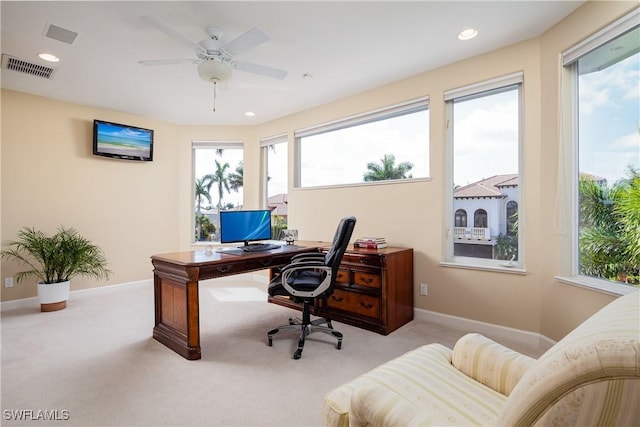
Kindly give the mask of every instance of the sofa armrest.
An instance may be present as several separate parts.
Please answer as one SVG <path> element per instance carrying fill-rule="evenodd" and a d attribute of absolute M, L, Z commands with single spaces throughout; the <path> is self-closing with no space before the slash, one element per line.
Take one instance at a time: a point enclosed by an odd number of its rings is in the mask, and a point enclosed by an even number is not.
<path fill-rule="evenodd" d="M 499 344 L 480 334 L 472 333 L 464 336 L 458 340 L 453 349 L 452 360 L 453 366 L 470 377 L 504 395 L 508 396 L 526 371 L 535 363 L 534 359 Z"/>

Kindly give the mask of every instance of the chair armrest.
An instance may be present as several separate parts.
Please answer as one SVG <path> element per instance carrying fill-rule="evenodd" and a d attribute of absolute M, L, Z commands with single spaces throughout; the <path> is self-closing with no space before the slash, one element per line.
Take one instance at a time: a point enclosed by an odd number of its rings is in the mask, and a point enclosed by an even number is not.
<path fill-rule="evenodd" d="M 310 270 L 321 268 L 327 268 L 323 261 L 303 260 L 297 261 L 299 262 L 289 264 L 281 268 L 280 271 L 282 273 L 289 271 L 296 271 L 301 269 L 305 269 Z"/>
<path fill-rule="evenodd" d="M 508 396 L 526 371 L 535 363 L 534 359 L 508 348 L 489 339 L 480 334 L 472 333 L 464 336 L 458 340 L 454 347 L 452 355 L 452 365 L 465 374 L 477 381 L 492 388 L 502 394 Z"/>
<path fill-rule="evenodd" d="M 295 263 L 300 261 L 311 260 L 320 260 L 324 262 L 325 256 L 325 254 L 317 252 L 310 252 L 308 253 L 303 253 L 295 255 L 291 258 L 291 263 Z"/>
<path fill-rule="evenodd" d="M 282 273 L 282 285 L 287 291 L 290 294 L 297 297 L 316 297 L 329 288 L 331 283 L 332 273 L 332 269 L 319 262 L 302 262 L 286 266 Z M 316 271 L 321 270 L 326 273 L 324 278 L 317 288 L 309 291 L 304 291 L 295 289 L 287 282 L 290 275 L 299 270 L 311 270 Z"/>
<path fill-rule="evenodd" d="M 324 265 L 324 255 L 320 254 L 313 253 L 311 254 L 300 254 L 296 255 L 291 258 L 290 263 L 284 266 L 277 268 L 277 272 L 279 276 L 283 271 L 284 271 L 291 267 L 293 264 L 298 265 L 303 262 L 308 263 L 313 262 L 320 265 Z M 321 255 L 320 257 L 312 256 L 307 255 Z"/>

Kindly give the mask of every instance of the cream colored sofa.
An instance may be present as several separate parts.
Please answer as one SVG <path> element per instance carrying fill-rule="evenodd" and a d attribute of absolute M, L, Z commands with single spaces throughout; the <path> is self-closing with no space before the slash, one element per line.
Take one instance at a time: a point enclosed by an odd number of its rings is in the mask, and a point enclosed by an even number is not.
<path fill-rule="evenodd" d="M 640 292 L 635 292 L 615 300 L 588 319 L 536 360 L 509 349 L 479 334 L 468 334 L 461 338 L 452 350 L 439 344 L 429 344 L 394 359 L 329 392 L 325 397 L 323 408 L 324 424 L 331 426 L 552 426 L 640 426 Z"/>

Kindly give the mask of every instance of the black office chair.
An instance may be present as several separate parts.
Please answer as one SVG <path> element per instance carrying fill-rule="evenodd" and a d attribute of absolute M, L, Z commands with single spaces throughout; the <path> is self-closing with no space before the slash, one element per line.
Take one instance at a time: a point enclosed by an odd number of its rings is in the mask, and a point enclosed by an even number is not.
<path fill-rule="evenodd" d="M 291 296 L 295 301 L 303 303 L 302 319 L 289 318 L 289 323 L 273 329 L 268 332 L 268 344 L 272 347 L 273 335 L 282 330 L 300 330 L 297 349 L 293 355 L 293 359 L 299 359 L 302 353 L 306 336 L 313 332 L 321 332 L 332 335 L 338 339 L 337 349 L 341 349 L 343 334 L 334 330 L 330 320 L 322 318 L 311 321 L 310 310 L 317 298 L 326 298 L 333 293 L 336 278 L 339 266 L 352 234 L 356 221 L 356 217 L 346 217 L 341 220 L 334 236 L 331 248 L 325 255 L 321 253 L 314 253 L 300 254 L 293 257 L 290 264 L 282 268 L 279 274 L 270 283 L 268 287 L 269 296 Z"/>

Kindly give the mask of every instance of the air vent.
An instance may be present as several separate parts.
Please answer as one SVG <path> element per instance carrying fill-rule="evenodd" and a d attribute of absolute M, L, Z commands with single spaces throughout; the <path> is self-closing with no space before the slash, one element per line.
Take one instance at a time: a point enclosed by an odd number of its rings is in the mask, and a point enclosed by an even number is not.
<path fill-rule="evenodd" d="M 78 34 L 78 33 L 63 28 L 55 25 L 49 25 L 46 30 L 45 36 L 68 44 L 72 44 L 75 40 Z"/>
<path fill-rule="evenodd" d="M 30 62 L 4 54 L 2 56 L 2 69 L 6 69 L 20 72 L 31 75 L 48 79 L 53 79 L 56 69 L 46 66 Z"/>

